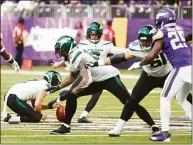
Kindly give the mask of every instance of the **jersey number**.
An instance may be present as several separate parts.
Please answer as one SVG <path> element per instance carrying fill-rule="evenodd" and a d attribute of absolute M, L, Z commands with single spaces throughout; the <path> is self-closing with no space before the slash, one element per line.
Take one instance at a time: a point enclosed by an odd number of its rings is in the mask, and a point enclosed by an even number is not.
<path fill-rule="evenodd" d="M 150 66 L 154 68 L 157 67 L 161 66 L 166 64 L 166 59 L 163 53 L 159 53 L 157 56 L 150 65 Z"/>
<path fill-rule="evenodd" d="M 100 52 L 97 50 L 92 50 L 90 51 L 84 51 L 87 53 L 91 56 L 96 60 L 99 60 L 100 58 Z"/>
<path fill-rule="evenodd" d="M 172 32 L 168 32 L 168 37 L 172 39 L 171 40 L 170 43 L 173 49 L 175 50 L 180 48 L 187 47 L 187 45 L 186 45 L 184 36 L 183 31 L 176 31 Z"/>

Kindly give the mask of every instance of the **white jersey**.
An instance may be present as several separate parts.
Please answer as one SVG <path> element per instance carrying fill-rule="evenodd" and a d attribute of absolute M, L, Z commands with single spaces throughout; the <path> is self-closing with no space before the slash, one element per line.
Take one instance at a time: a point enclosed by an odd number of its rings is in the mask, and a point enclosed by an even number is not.
<path fill-rule="evenodd" d="M 6 95 L 6 97 L 10 95 L 8 94 L 14 94 L 20 99 L 24 101 L 26 101 L 36 99 L 37 96 L 39 92 L 48 88 L 52 86 L 45 80 L 29 80 L 27 81 L 23 81 L 25 82 L 18 83 L 12 86 L 8 91 Z"/>
<path fill-rule="evenodd" d="M 145 65 L 142 67 L 145 72 L 150 75 L 156 77 L 160 77 L 164 76 L 169 73 L 172 69 L 172 65 L 169 62 L 165 54 L 161 52 L 160 52 L 156 58 L 155 58 L 151 64 Z M 131 54 L 136 57 L 141 59 L 145 58 L 145 56 L 150 52 L 146 51 L 143 51 L 143 50 L 140 45 L 139 40 L 136 40 L 134 41 L 129 44 L 129 48 L 128 49 L 130 54 Z"/>
<path fill-rule="evenodd" d="M 126 49 L 122 49 L 122 51 L 118 50 L 120 48 L 114 48 L 114 46 L 112 43 L 112 42 L 102 40 L 96 44 L 92 43 L 91 43 L 87 40 L 85 41 L 81 41 L 76 48 L 75 47 L 72 51 L 74 50 L 74 52 L 70 52 L 70 69 L 73 71 L 77 71 L 79 70 L 78 67 L 79 64 L 82 59 L 86 60 L 87 62 L 102 61 L 104 62 L 105 59 L 109 53 L 114 54 L 123 53 L 127 51 Z M 118 69 L 112 66 L 98 66 L 100 67 L 89 68 L 93 82 L 98 82 L 103 81 L 118 75 L 120 74 Z"/>
<path fill-rule="evenodd" d="M 78 43 L 78 48 L 79 48 L 83 49 L 86 53 L 90 54 L 94 59 L 94 61 L 102 62 L 102 64 L 105 60 L 108 54 L 117 54 L 124 53 L 128 50 L 127 49 L 119 48 L 114 46 L 112 42 L 103 40 L 101 40 L 97 43 L 96 44 L 92 43 L 88 40 L 84 40 L 86 41 L 80 41 L 82 42 Z M 120 73 L 118 69 L 110 65 L 108 66 L 102 66 L 90 68 L 92 77 L 94 82 L 98 82 L 101 81 L 106 80 L 115 76 L 120 75 Z"/>
<path fill-rule="evenodd" d="M 115 54 L 113 55 L 117 54 L 124 53 L 128 50 L 127 49 L 115 47 L 112 42 L 103 40 L 101 40 L 97 43 L 96 44 L 92 43 L 88 40 L 84 40 L 86 41 L 82 41 L 78 43 L 78 48 L 80 48 L 86 50 L 87 52 L 92 54 L 96 60 L 100 62 L 100 61 L 104 62 L 108 54 Z"/>

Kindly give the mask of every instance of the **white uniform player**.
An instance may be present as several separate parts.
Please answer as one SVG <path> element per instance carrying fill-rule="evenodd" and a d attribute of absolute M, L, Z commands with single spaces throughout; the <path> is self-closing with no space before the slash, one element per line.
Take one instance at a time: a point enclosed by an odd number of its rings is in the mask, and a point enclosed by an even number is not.
<path fill-rule="evenodd" d="M 171 64 L 169 62 L 166 56 L 161 51 L 154 60 L 149 64 L 142 67 L 142 71 L 139 79 L 133 89 L 131 96 L 131 98 L 127 103 L 124 108 L 121 116 L 115 128 L 109 132 L 110 137 L 111 136 L 120 136 L 120 135 L 125 124 L 131 117 L 134 111 L 135 105 L 137 105 L 149 92 L 155 88 L 163 88 L 164 83 L 168 75 L 172 69 L 173 68 Z M 123 54 L 112 56 L 111 57 L 106 59 L 105 62 L 106 65 L 123 62 L 132 58 L 135 57 L 142 59 L 148 54 L 151 48 L 153 34 L 156 32 L 154 27 L 150 25 L 146 25 L 141 28 L 138 33 L 138 40 L 136 40 L 130 43 L 128 48 L 128 52 L 127 52 Z M 155 124 L 152 119 L 152 127 L 153 133 L 154 135 L 158 133 L 159 133 L 158 127 L 153 124 Z M 92 62 L 87 65 L 93 66 L 97 66 L 101 63 Z M 184 105 L 181 105 L 182 107 L 185 111 L 187 115 L 191 112 L 188 112 Z M 186 99 L 183 104 L 190 104 Z M 190 93 L 189 96 L 190 99 L 192 97 Z M 183 94 L 187 96 L 188 94 Z"/>
<path fill-rule="evenodd" d="M 95 44 L 89 41 L 90 40 L 84 40 L 86 41 L 82 41 L 77 45 L 78 49 L 83 49 L 85 53 L 86 53 L 92 56 L 94 60 L 88 60 L 88 62 L 91 61 L 95 61 L 104 62 L 108 54 L 118 54 L 123 53 L 127 51 L 127 49 L 117 48 L 113 45 L 113 43 L 108 41 L 102 40 Z M 98 82 L 115 76 L 120 74 L 118 69 L 112 66 L 99 66 L 101 67 L 94 68 L 90 68 L 92 77 L 94 82 Z"/>
<path fill-rule="evenodd" d="M 91 60 L 86 56 L 92 57 L 92 59 L 98 60 L 102 59 L 103 62 L 108 53 L 115 53 L 111 49 L 107 44 L 110 44 L 111 42 L 102 41 L 100 44 L 99 36 L 96 32 L 100 31 L 99 29 L 100 25 L 94 21 L 90 26 L 93 29 L 88 30 L 89 37 L 95 37 L 98 39 L 88 39 L 94 44 L 88 43 L 81 44 L 85 45 L 84 46 L 88 45 L 87 48 L 80 48 L 80 43 L 76 50 L 73 38 L 67 36 L 63 36 L 58 39 L 55 46 L 55 51 L 56 55 L 69 59 L 71 71 L 70 75 L 57 88 L 62 88 L 67 86 L 74 81 L 73 71 L 77 72 L 78 70 L 82 79 L 76 87 L 66 93 L 67 98 L 66 105 L 64 124 L 58 129 L 54 130 L 49 133 L 54 134 L 64 134 L 70 132 L 70 128 L 71 120 L 76 110 L 77 106 L 77 98 L 81 96 L 89 95 L 95 93 L 100 92 L 105 89 L 110 92 L 119 99 L 121 103 L 125 104 L 129 97 L 130 96 L 126 88 L 120 79 L 119 75 L 119 71 L 111 66 L 107 67 L 103 66 L 98 67 L 99 71 L 94 68 L 88 68 L 85 64 Z M 138 111 L 137 114 L 140 113 L 139 117 L 145 116 L 149 116 L 145 112 L 146 111 L 141 105 L 137 105 L 135 110 L 143 110 L 143 114 Z M 83 89 L 81 88 L 88 83 L 89 77 L 88 73 L 88 69 L 90 70 L 93 81 L 89 86 Z M 61 102 L 63 99 L 63 97 L 60 97 Z M 89 31 L 91 30 L 91 34 Z M 91 48 L 89 48 L 89 44 Z"/>
<path fill-rule="evenodd" d="M 91 56 L 90 60 L 88 58 L 87 61 L 96 61 L 104 62 L 104 61 L 108 54 L 118 54 L 123 53 L 127 51 L 127 49 L 119 48 L 115 47 L 112 42 L 108 41 L 101 40 L 96 42 L 96 44 L 90 37 L 90 39 L 83 41 L 79 42 L 76 48 L 76 49 L 81 50 L 82 50 L 86 53 L 84 55 L 88 54 L 89 55 Z M 91 73 L 93 83 L 94 82 L 99 82 L 115 76 L 119 75 L 120 73 L 118 69 L 114 67 L 109 65 L 110 66 L 101 66 L 97 68 L 93 68 L 89 69 Z M 93 123 L 86 118 L 89 112 L 93 109 L 97 102 L 102 92 L 99 92 L 95 94 L 92 94 L 92 96 L 85 109 L 81 114 L 79 119 L 78 120 L 79 123 Z M 54 67 L 57 67 L 64 63 L 65 63 L 65 65 L 69 67 L 69 63 L 65 61 L 66 62 L 58 62 L 54 64 L 53 63 Z M 79 64 L 79 61 L 77 61 L 78 63 L 76 64 Z M 78 58 L 81 60 L 81 57 Z M 73 88 L 74 84 L 71 88 Z M 75 49 L 74 47 L 73 51 Z"/>
<path fill-rule="evenodd" d="M 169 62 L 167 58 L 164 53 L 160 52 L 156 58 L 156 59 L 153 60 L 153 63 L 146 65 L 142 66 L 143 70 L 148 74 L 151 76 L 157 77 L 161 77 L 166 75 L 172 70 L 172 66 Z M 143 49 L 141 47 L 139 40 L 136 40 L 134 41 L 129 44 L 129 48 L 128 49 L 130 54 L 136 57 L 141 59 L 145 58 L 145 57 L 148 53 L 150 51 L 143 51 Z"/>
<path fill-rule="evenodd" d="M 53 86 L 57 86 L 61 82 L 61 78 L 60 74 L 54 71 L 49 71 L 45 73 L 43 80 L 35 80 L 37 79 L 25 81 L 14 85 L 9 89 L 5 95 L 4 110 L 4 112 L 7 112 L 6 109 L 7 106 L 13 111 L 19 115 L 20 116 L 15 118 L 8 115 L 4 121 L 5 121 L 14 122 L 12 121 L 21 122 L 38 122 L 41 120 L 42 116 L 43 115 L 32 108 L 33 107 L 35 107 L 34 104 L 39 94 L 42 90 L 47 90 L 46 92 L 47 94 L 51 93 L 47 89 Z M 32 101 L 32 107 L 28 104 L 26 102 L 28 101 Z M 46 106 L 41 105 L 44 106 L 41 108 L 47 109 Z"/>

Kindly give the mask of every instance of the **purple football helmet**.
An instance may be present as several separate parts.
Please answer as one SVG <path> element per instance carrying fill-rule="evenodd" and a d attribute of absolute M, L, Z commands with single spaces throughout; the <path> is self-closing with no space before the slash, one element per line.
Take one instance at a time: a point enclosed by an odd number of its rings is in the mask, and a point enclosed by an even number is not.
<path fill-rule="evenodd" d="M 158 29 L 164 26 L 164 25 L 173 23 L 174 25 L 176 22 L 176 16 L 174 11 L 168 8 L 162 8 L 164 9 L 160 9 L 156 16 L 155 23 L 155 24 Z"/>

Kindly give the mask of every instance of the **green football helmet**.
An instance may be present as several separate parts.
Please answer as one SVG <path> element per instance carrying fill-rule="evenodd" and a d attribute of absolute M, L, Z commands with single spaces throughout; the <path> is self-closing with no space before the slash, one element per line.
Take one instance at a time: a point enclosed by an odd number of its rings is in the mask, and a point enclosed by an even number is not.
<path fill-rule="evenodd" d="M 88 28 L 87 29 L 87 38 L 93 43 L 98 43 L 99 42 L 101 37 L 102 37 L 103 33 L 103 30 L 102 25 L 101 25 L 97 22 L 92 22 Z M 98 36 L 98 40 L 91 40 L 90 37 L 91 34 L 97 34 Z"/>
<path fill-rule="evenodd" d="M 138 39 L 140 43 L 143 50 L 148 51 L 151 49 L 152 39 L 153 35 L 156 31 L 156 29 L 151 25 L 146 25 L 142 27 L 138 32 Z"/>
<path fill-rule="evenodd" d="M 63 35 L 65 36 L 61 36 L 56 42 L 55 47 L 55 54 L 57 58 L 60 57 L 64 57 L 65 59 L 65 61 L 68 56 L 70 50 L 76 46 L 76 44 L 74 40 L 71 36 Z"/>
<path fill-rule="evenodd" d="M 60 74 L 58 72 L 51 70 L 52 71 L 47 71 L 44 75 L 43 79 L 44 79 L 52 86 L 56 86 L 60 84 L 62 80 L 62 78 Z"/>

